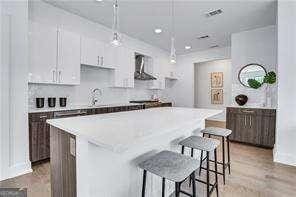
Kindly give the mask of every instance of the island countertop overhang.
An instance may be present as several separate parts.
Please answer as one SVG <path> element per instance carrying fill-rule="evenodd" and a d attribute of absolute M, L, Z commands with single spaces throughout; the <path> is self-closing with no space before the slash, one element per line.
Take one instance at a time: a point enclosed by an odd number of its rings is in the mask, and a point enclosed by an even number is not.
<path fill-rule="evenodd" d="M 54 127 L 83 138 L 94 144 L 118 153 L 124 152 L 126 150 L 136 142 L 172 132 L 188 127 L 191 127 L 195 124 L 197 124 L 207 118 L 222 112 L 221 110 L 192 108 L 170 107 L 165 107 L 163 108 L 155 108 L 143 110 L 92 115 L 88 116 L 73 117 L 47 120 L 47 123 Z"/>

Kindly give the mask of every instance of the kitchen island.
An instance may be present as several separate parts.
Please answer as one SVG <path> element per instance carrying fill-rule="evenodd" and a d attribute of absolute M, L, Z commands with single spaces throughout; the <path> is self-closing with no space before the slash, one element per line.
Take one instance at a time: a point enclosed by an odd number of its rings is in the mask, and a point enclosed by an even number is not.
<path fill-rule="evenodd" d="M 141 195 L 142 172 L 136 165 L 158 151 L 166 149 L 180 152 L 180 147 L 176 144 L 183 138 L 193 134 L 199 135 L 199 132 L 204 126 L 205 119 L 222 111 L 216 110 L 189 108 L 165 107 L 142 110 L 76 117 L 47 120 L 51 127 L 51 178 L 52 196 L 57 197 L 71 197 L 75 196 L 82 197 L 137 197 Z M 161 178 L 148 174 L 147 179 L 147 196 L 159 196 L 161 193 Z M 167 183 L 167 195 L 173 191 L 173 185 Z"/>

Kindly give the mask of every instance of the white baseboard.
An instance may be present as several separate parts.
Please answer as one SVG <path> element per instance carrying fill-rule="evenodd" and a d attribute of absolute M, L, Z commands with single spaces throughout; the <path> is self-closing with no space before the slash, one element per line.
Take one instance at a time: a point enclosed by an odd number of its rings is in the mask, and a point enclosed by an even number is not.
<path fill-rule="evenodd" d="M 22 163 L 12 166 L 9 167 L 9 168 L 3 177 L 0 177 L 0 181 L 5 180 L 11 178 L 12 178 L 32 172 L 31 163 L 32 162 L 25 162 L 27 163 Z"/>
<path fill-rule="evenodd" d="M 288 165 L 296 166 L 296 155 L 288 154 L 278 153 L 280 152 L 274 151 L 274 162 L 276 162 Z"/>

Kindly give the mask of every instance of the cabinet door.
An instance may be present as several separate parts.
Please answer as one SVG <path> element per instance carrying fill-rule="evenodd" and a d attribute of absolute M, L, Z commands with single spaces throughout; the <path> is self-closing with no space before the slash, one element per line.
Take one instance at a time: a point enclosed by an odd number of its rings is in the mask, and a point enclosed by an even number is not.
<path fill-rule="evenodd" d="M 273 148 L 275 143 L 275 136 L 276 120 L 276 116 L 274 115 L 265 115 L 261 116 L 261 121 L 260 130 L 262 134 L 260 143 L 264 146 L 266 147 Z"/>
<path fill-rule="evenodd" d="M 93 39 L 85 37 L 81 37 L 81 64 L 94 66 L 98 66 L 100 64 L 99 59 L 100 61 L 100 58 L 98 54 L 97 44 L 95 39 Z"/>
<path fill-rule="evenodd" d="M 93 66 L 104 67 L 104 44 L 98 40 L 86 37 L 81 37 L 81 64 Z"/>
<path fill-rule="evenodd" d="M 50 157 L 50 129 L 48 125 L 47 125 L 45 121 L 32 121 L 34 122 L 30 122 L 29 127 L 30 133 L 29 131 L 30 143 L 30 158 L 31 162 L 34 162 L 42 160 L 47 159 Z"/>
<path fill-rule="evenodd" d="M 134 86 L 134 77 L 135 63 L 135 59 L 133 50 L 123 47 L 118 47 L 117 49 L 116 56 L 117 54 L 116 60 L 116 64 L 114 76 L 114 87 L 131 88 L 135 87 Z"/>
<path fill-rule="evenodd" d="M 61 84 L 72 85 L 76 85 L 80 84 L 80 36 L 74 33 L 63 30 L 60 29 L 58 33 L 58 69 L 57 67 L 58 75 L 58 83 Z"/>
<path fill-rule="evenodd" d="M 116 60 L 117 56 L 117 53 L 118 47 L 111 46 L 110 44 L 105 44 L 104 47 L 104 53 L 103 64 L 105 68 L 111 68 L 111 69 L 116 67 L 117 65 L 116 66 L 117 62 Z"/>
<path fill-rule="evenodd" d="M 34 22 L 30 22 L 29 25 L 29 71 L 29 82 L 34 83 L 56 83 L 56 79 L 57 53 L 57 29 L 43 25 Z"/>

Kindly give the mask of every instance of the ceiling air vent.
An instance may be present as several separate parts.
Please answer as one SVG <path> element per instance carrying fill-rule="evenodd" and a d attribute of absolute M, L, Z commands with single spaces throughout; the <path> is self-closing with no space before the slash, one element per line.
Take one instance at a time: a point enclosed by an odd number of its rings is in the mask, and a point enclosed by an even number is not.
<path fill-rule="evenodd" d="M 205 39 L 210 37 L 207 35 L 203 35 L 205 36 L 201 36 L 196 39 Z"/>
<path fill-rule="evenodd" d="M 210 46 L 210 48 L 218 48 L 220 46 L 218 45 L 212 45 L 214 46 Z"/>
<path fill-rule="evenodd" d="M 218 10 L 211 11 L 205 14 L 207 16 L 205 17 L 210 17 L 221 14 L 223 11 L 220 9 L 216 9 Z"/>

